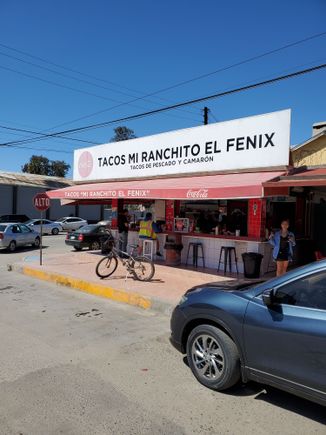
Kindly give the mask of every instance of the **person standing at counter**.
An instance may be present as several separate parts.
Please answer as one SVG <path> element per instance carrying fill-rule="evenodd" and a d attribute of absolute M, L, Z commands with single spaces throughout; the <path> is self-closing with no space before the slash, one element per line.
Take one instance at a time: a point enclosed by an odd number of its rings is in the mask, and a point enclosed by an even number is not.
<path fill-rule="evenodd" d="M 281 223 L 281 229 L 275 233 L 271 233 L 269 240 L 270 243 L 273 247 L 273 257 L 277 265 L 276 276 L 280 276 L 286 273 L 288 267 L 289 261 L 291 261 L 293 257 L 293 248 L 296 244 L 294 234 L 288 230 L 289 226 L 289 220 L 283 220 Z"/>
<path fill-rule="evenodd" d="M 119 249 L 124 252 L 127 252 L 128 230 L 129 232 L 129 221 L 128 210 L 124 209 L 122 212 L 121 216 L 119 216 L 118 226 L 119 236 Z"/>
<path fill-rule="evenodd" d="M 156 241 L 156 250 L 157 250 L 156 254 L 157 256 L 161 256 L 161 254 L 159 250 L 159 243 L 155 230 L 155 224 L 152 219 L 152 213 L 148 212 L 147 214 L 146 212 L 145 220 L 140 221 L 139 237 L 140 241 L 139 248 L 139 255 L 141 255 L 143 247 L 142 244 L 142 240 L 146 239 L 150 239 L 151 240 Z"/>

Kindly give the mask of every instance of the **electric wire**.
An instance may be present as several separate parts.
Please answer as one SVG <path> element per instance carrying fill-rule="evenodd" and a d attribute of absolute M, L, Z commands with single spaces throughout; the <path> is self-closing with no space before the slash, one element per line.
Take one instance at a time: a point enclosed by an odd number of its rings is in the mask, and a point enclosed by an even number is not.
<path fill-rule="evenodd" d="M 68 134 L 75 132 L 80 132 L 105 127 L 112 124 L 124 121 L 129 121 L 153 115 L 159 113 L 175 109 L 177 107 L 182 107 L 230 95 L 246 91 L 271 84 L 307 74 L 326 68 L 326 63 L 284 75 L 279 76 L 266 80 L 247 85 L 229 90 L 194 99 L 182 102 L 145 112 L 124 117 L 117 119 L 94 124 L 67 130 L 46 134 L 40 137 L 18 141 L 14 141 L 0 144 L 0 146 L 16 145 L 17 144 L 34 142 L 45 138 Z"/>
<path fill-rule="evenodd" d="M 146 98 L 158 95 L 159 94 L 182 86 L 202 79 L 219 73 L 224 72 L 236 67 L 244 65 L 251 62 L 293 47 L 314 39 L 325 36 L 326 32 L 320 32 L 322 33 L 315 34 L 300 40 L 295 41 L 291 43 L 286 44 L 282 46 L 259 54 L 231 64 L 213 71 L 192 78 L 184 81 L 179 82 L 175 84 L 144 95 L 143 98 Z M 95 116 L 102 114 L 119 107 L 119 106 L 112 106 L 108 108 L 100 110 L 66 122 L 57 125 L 52 128 L 57 128 L 86 119 Z M 137 98 L 128 102 L 130 103 L 134 102 L 139 99 Z"/>
<path fill-rule="evenodd" d="M 94 80 L 104 82 L 120 88 L 125 89 L 131 92 L 136 93 L 143 95 L 143 93 L 139 91 L 120 84 L 97 77 L 62 65 L 31 54 L 25 51 L 18 49 L 12 47 L 5 44 L 0 43 L 0 46 L 13 51 L 35 59 L 48 64 L 64 70 L 69 71 L 82 76 L 90 78 Z M 88 80 L 79 79 L 70 75 L 64 74 L 49 68 L 44 67 L 40 65 L 33 63 L 11 55 L 7 53 L 0 52 L 0 55 L 8 57 L 42 69 L 47 70 L 53 73 L 61 75 L 77 81 L 81 82 L 104 89 L 124 95 L 129 97 L 136 98 L 135 95 L 110 88 L 91 82 Z M 140 96 L 139 99 L 156 104 L 157 103 L 147 99 L 143 96 Z M 157 99 L 163 101 L 171 101 L 161 97 L 154 97 Z M 182 109 L 187 113 L 194 114 L 195 112 Z"/>
<path fill-rule="evenodd" d="M 170 86 L 123 103 L 118 104 L 109 108 L 98 111 L 91 114 L 80 117 L 73 120 L 61 123 L 46 130 L 51 130 L 95 116 L 125 105 L 127 105 L 137 101 L 140 99 L 145 100 L 147 97 L 154 96 L 160 93 L 192 82 L 230 69 L 259 59 L 264 57 L 298 45 L 306 42 L 326 35 L 326 32 L 321 32 L 282 46 L 232 64 L 219 69 Z M 116 86 L 127 89 L 133 92 L 137 92 L 125 86 L 119 85 L 113 82 L 106 80 L 97 77 L 50 61 L 4 44 L 0 42 L 0 46 L 13 51 L 30 57 L 54 66 L 71 72 Z M 0 53 L 2 54 L 20 61 L 31 64 L 40 68 L 43 68 L 55 73 L 55 71 L 32 63 L 7 54 Z M 25 137 L 21 140 L 27 140 L 31 137 Z M 87 93 L 94 96 L 98 96 L 97 94 Z M 68 87 L 69 89 L 76 90 L 75 88 Z M 17 71 L 12 71 L 18 73 L 25 74 Z M 52 82 L 57 86 L 60 85 L 54 82 Z M 79 93 L 84 91 L 77 90 Z M 117 102 L 117 100 L 110 100 Z M 68 77 L 72 78 L 74 77 L 68 76 Z M 43 81 L 43 79 L 37 78 Z M 56 73 L 63 74 L 58 72 Z"/>

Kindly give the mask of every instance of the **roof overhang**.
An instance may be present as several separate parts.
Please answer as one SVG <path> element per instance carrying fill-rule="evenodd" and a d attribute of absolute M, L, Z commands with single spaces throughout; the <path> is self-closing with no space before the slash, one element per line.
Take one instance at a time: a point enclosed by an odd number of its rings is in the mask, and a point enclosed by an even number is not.
<path fill-rule="evenodd" d="M 129 181 L 110 182 L 76 185 L 61 189 L 56 190 L 52 190 L 47 193 L 50 198 L 82 202 L 110 200 L 116 198 L 125 199 L 166 199 L 189 200 L 222 199 L 235 199 L 258 198 L 264 196 L 264 183 L 281 176 L 284 172 L 276 171 L 263 172 L 239 173 L 189 177 L 152 179 Z"/>

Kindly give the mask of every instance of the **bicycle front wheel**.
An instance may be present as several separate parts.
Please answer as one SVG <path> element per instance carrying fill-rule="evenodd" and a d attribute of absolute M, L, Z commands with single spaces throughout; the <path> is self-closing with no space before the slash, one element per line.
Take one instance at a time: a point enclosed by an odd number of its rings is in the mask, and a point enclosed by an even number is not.
<path fill-rule="evenodd" d="M 118 264 L 117 258 L 115 256 L 111 255 L 112 256 L 107 256 L 100 260 L 97 265 L 96 268 L 96 274 L 101 278 L 106 278 L 110 276 L 114 273 L 117 268 Z"/>
<path fill-rule="evenodd" d="M 150 281 L 153 277 L 155 273 L 155 268 L 154 264 L 149 258 L 142 256 L 140 257 L 136 257 L 135 260 L 133 267 L 133 273 L 136 279 L 140 281 Z"/>

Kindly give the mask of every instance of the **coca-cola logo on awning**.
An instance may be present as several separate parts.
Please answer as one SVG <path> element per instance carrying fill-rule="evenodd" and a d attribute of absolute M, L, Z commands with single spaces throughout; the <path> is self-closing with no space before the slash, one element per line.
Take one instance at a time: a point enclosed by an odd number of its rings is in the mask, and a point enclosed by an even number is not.
<path fill-rule="evenodd" d="M 84 178 L 89 176 L 91 174 L 93 167 L 93 159 L 92 154 L 88 151 L 84 151 L 80 156 L 78 162 L 78 171 L 80 176 Z"/>
<path fill-rule="evenodd" d="M 208 189 L 191 190 L 191 189 L 187 191 L 186 197 L 189 198 L 207 198 L 208 196 Z"/>

